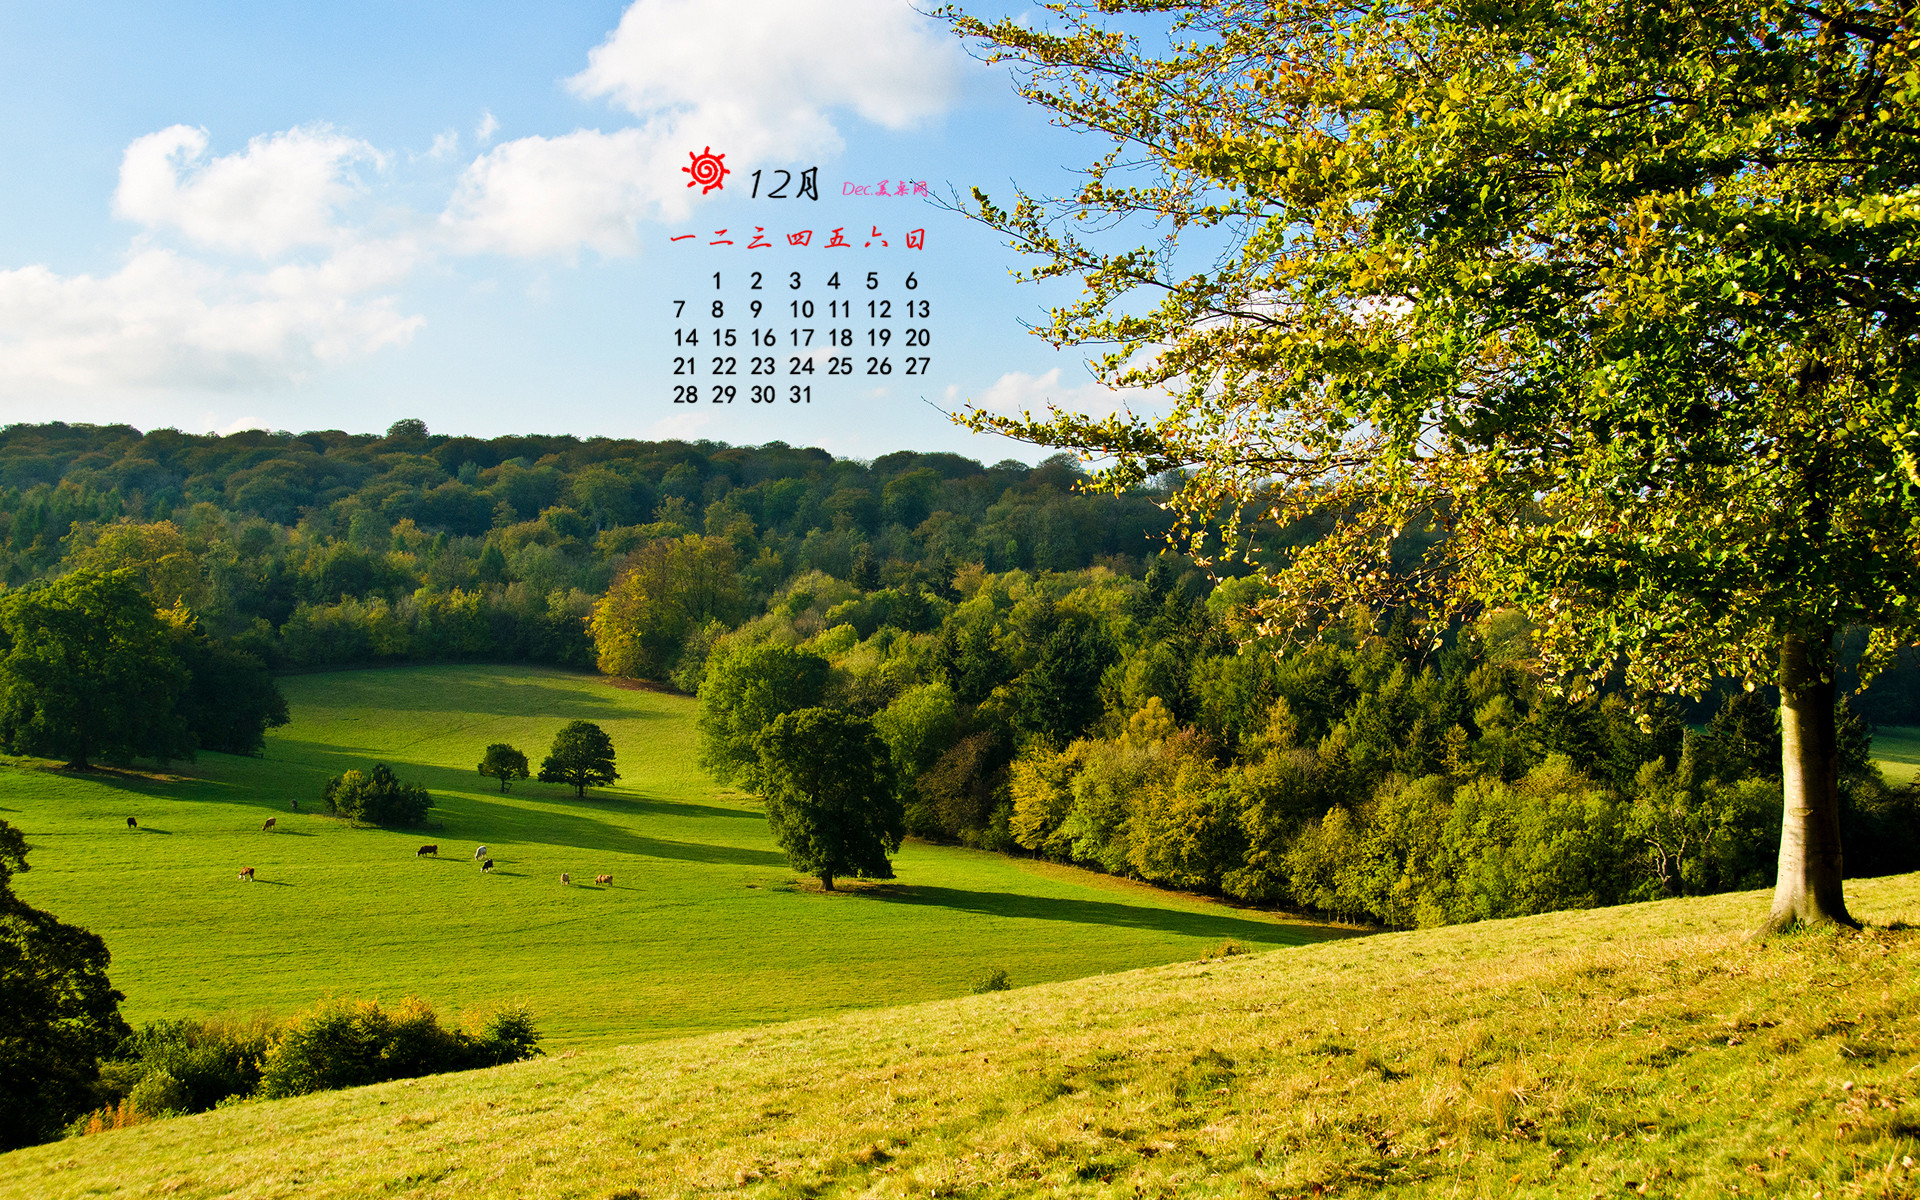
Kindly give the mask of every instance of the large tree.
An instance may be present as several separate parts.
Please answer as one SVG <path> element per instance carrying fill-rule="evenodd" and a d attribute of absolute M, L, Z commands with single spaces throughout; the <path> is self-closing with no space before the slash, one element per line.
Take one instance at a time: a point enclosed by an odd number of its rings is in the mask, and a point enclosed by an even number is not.
<path fill-rule="evenodd" d="M 90 1107 L 101 1060 L 132 1032 L 118 1012 L 122 994 L 111 987 L 106 972 L 110 957 L 102 938 L 23 903 L 12 893 L 11 876 L 28 869 L 26 857 L 29 848 L 19 830 L 0 820 L 0 1151 L 57 1137 L 62 1125 Z"/>
<path fill-rule="evenodd" d="M 741 600 L 734 546 L 728 538 L 690 535 L 675 539 L 657 539 L 632 552 L 627 565 L 595 607 L 591 623 L 599 668 L 609 675 L 663 680 L 678 662 L 686 637 L 712 619 L 730 620 L 737 615 Z"/>
<path fill-rule="evenodd" d="M 897 851 L 904 833 L 904 815 L 887 746 L 870 723 L 835 709 L 809 708 L 776 717 L 755 739 L 760 761 L 760 793 L 765 802 L 772 833 L 795 869 L 816 876 L 826 890 L 833 890 L 836 877 L 893 878 L 889 855 Z"/>
<path fill-rule="evenodd" d="M 86 769 L 96 755 L 111 759 L 191 757 L 195 743 L 179 702 L 190 681 L 175 652 L 173 627 L 157 613 L 128 570 L 103 573 L 81 569 L 56 580 L 5 594 L 0 600 L 0 741 L 18 753 L 58 755 L 75 768 Z"/>
<path fill-rule="evenodd" d="M 1920 633 L 1920 338 L 1920 93 L 1913 10 L 1887 1 L 1649 4 L 1620 0 L 1484 5 L 1106 0 L 1055 5 L 1051 22 L 954 20 L 994 58 L 1017 65 L 1020 90 L 1066 125 L 1110 139 L 1076 194 L 1000 205 L 976 190 L 975 212 L 1036 258 L 1033 277 L 1079 277 L 1085 290 L 1038 331 L 1056 343 L 1104 345 L 1095 369 L 1109 383 L 1170 391 L 1166 417 L 972 419 L 1020 437 L 1115 456 L 1101 483 L 1121 488 L 1173 467 L 1192 467 L 1175 501 L 1193 536 L 1227 513 L 1217 552 L 1258 554 L 1257 526 L 1332 515 L 1327 536 L 1263 559 L 1277 588 L 1270 628 L 1302 629 L 1347 605 L 1423 602 L 1437 621 L 1495 606 L 1520 609 L 1535 623 L 1541 670 L 1576 694 L 1614 678 L 1637 690 L 1697 691 L 1719 674 L 1780 686 L 1785 797 L 1778 884 L 1769 926 L 1851 921 L 1842 896 L 1835 744 L 1835 636 L 1850 624 L 1871 628 L 1875 657 Z M 1445 532 L 1407 567 L 1408 535 L 1436 522 Z M 1157 32 L 1119 12 L 1172 19 Z"/>
<path fill-rule="evenodd" d="M 597 724 L 579 719 L 569 722 L 558 731 L 538 774 L 539 781 L 562 783 L 576 787 L 576 796 L 583 797 L 587 786 L 606 786 L 620 778 L 615 768 L 615 750 L 608 734 Z"/>
<path fill-rule="evenodd" d="M 749 790 L 758 790 L 759 760 L 756 740 L 761 731 L 780 715 L 821 704 L 830 680 L 830 664 L 817 654 L 774 643 L 753 645 L 730 645 L 717 650 L 710 660 L 700 690 L 698 725 L 701 737 L 698 763 L 722 782 L 737 782 Z"/>

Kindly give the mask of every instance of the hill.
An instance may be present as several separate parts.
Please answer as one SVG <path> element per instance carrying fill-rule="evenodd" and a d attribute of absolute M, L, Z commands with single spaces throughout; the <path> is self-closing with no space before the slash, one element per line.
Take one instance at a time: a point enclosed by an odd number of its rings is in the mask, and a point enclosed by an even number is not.
<path fill-rule="evenodd" d="M 639 1046 L 590 1050 L 520 1065 L 216 1111 L 0 1157 L 0 1193 L 9 1196 L 531 1196 L 615 1199 L 725 1193 L 751 1196 L 1316 1195 L 1724 1196 L 1742 1194 L 1913 1196 L 1920 1174 L 1920 981 L 1910 957 L 1920 946 L 1920 876 L 1855 882 L 1854 907 L 1875 925 L 1859 936 L 1743 940 L 1767 909 L 1762 893 L 1696 898 L 1357 939 Z"/>
<path fill-rule="evenodd" d="M 908 844 L 892 884 L 828 896 L 793 876 L 750 800 L 713 784 L 694 766 L 693 700 L 612 686 L 594 676 L 528 667 L 437 666 L 294 676 L 283 680 L 293 717 L 256 760 L 208 753 L 162 777 L 0 768 L 0 810 L 36 847 L 17 889 L 28 902 L 105 936 L 131 1021 L 268 1007 L 285 1015 L 329 993 L 394 1002 L 411 992 L 445 1010 L 515 999 L 529 1004 L 552 1049 L 623 1042 L 964 994 L 974 978 L 998 968 L 1025 984 L 1190 958 L 1226 940 L 1268 948 L 1338 935 L 1342 930 L 1146 888 L 1091 873 L 945 846 Z M 537 764 L 559 726 L 576 717 L 601 723 L 614 739 L 622 780 L 577 800 L 567 786 L 519 783 L 506 795 L 474 770 L 488 742 L 514 742 Z M 326 777 L 379 760 L 429 788 L 436 802 L 426 831 L 355 829 L 315 811 Z M 484 877 L 470 856 L 486 843 L 499 869 Z M 560 885 L 562 871 L 580 882 L 611 873 L 613 886 Z M 415 858 L 421 843 L 438 843 L 440 858 Z M 243 866 L 256 867 L 256 885 L 235 880 Z"/>

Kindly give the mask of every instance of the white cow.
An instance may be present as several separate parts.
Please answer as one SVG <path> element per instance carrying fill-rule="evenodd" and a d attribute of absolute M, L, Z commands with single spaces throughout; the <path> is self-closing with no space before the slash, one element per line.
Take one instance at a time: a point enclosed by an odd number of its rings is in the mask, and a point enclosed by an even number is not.
<path fill-rule="evenodd" d="M 473 858 L 477 861 L 486 858 L 488 854 L 488 847 L 484 845 L 479 845 L 474 853 Z"/>

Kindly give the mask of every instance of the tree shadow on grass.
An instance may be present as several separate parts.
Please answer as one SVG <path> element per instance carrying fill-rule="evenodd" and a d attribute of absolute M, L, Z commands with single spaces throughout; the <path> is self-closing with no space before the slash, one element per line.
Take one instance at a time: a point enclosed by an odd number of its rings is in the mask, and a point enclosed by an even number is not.
<path fill-rule="evenodd" d="M 852 894 L 889 903 L 940 907 L 982 915 L 1129 928 L 1215 940 L 1231 940 L 1273 945 L 1298 945 L 1343 936 L 1346 932 L 1316 925 L 1272 923 L 1219 914 L 1087 900 L 997 892 L 985 892 L 924 885 L 878 884 L 865 886 Z"/>
<path fill-rule="evenodd" d="M 553 719 L 558 724 L 570 720 L 661 720 L 672 714 L 633 706 L 614 692 L 583 691 L 554 679 L 509 678 L 477 672 L 436 672 L 431 680 L 407 678 L 401 671 L 370 671 L 355 677 L 336 676 L 327 691 L 326 707 L 334 709 L 355 707 L 402 712 L 458 712 L 507 717 Z M 568 682 L 594 679 L 590 675 L 566 676 Z"/>
<path fill-rule="evenodd" d="M 534 797 L 546 802 L 584 806 L 586 812 L 606 811 L 594 803 L 640 814 L 687 818 L 708 818 L 765 820 L 764 814 L 756 811 L 637 796 L 590 795 L 583 798 L 573 797 L 551 798 L 544 796 Z"/>
<path fill-rule="evenodd" d="M 461 803 L 469 820 L 487 831 L 485 836 L 492 841 L 535 843 L 703 863 L 748 866 L 782 866 L 787 862 L 783 854 L 746 847 L 650 837 L 581 813 L 534 810 L 464 796 Z"/>

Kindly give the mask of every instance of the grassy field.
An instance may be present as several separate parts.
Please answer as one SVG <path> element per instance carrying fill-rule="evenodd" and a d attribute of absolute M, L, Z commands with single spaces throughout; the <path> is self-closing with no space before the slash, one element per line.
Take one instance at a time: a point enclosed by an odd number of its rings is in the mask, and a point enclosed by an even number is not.
<path fill-rule="evenodd" d="M 24 830 L 35 849 L 17 890 L 27 901 L 105 936 L 129 1020 L 264 1008 L 286 1014 L 328 993 L 393 1001 L 416 993 L 446 1010 L 518 999 L 531 1007 L 551 1049 L 639 1040 L 965 994 L 973 978 L 998 967 L 1022 985 L 1191 958 L 1227 940 L 1264 948 L 1314 941 L 1342 931 L 1133 886 L 1106 877 L 959 849 L 909 844 L 896 860 L 897 882 L 831 895 L 793 877 L 756 808 L 696 770 L 691 699 L 612 687 L 596 677 L 528 668 L 433 667 L 301 676 L 282 681 L 294 715 L 257 760 L 208 754 L 166 780 L 0 766 L 0 816 Z M 576 717 L 601 723 L 614 738 L 622 781 L 576 800 L 568 788 L 525 781 L 505 795 L 473 769 L 488 742 L 510 741 L 538 762 L 559 725 Z M 358 829 L 314 812 L 325 777 L 380 760 L 429 787 L 437 803 L 425 832 Z M 499 869 L 484 877 L 471 857 L 476 844 L 488 844 Z M 609 872 L 614 886 L 560 885 L 563 870 L 578 881 Z M 414 858 L 422 842 L 438 842 L 441 858 Z M 243 866 L 256 867 L 257 884 L 235 880 Z"/>
<path fill-rule="evenodd" d="M 1889 782 L 1903 784 L 1912 781 L 1920 772 L 1920 728 L 1887 726 L 1874 729 L 1871 751 L 1872 756 Z"/>
<path fill-rule="evenodd" d="M 558 1056 L 520 1065 L 221 1110 L 0 1156 L 0 1194 L 9 1197 L 147 1196 L 208 1197 L 512 1196 L 617 1200 L 722 1194 L 752 1197 L 1208 1197 L 1362 1195 L 1473 1197 L 1915 1196 L 1920 1176 L 1920 876 L 1851 882 L 1866 934 L 1745 940 L 1767 909 L 1766 893 L 1688 899 L 1332 942 L 1276 953 L 1182 964 L 895 1009 Z"/>

